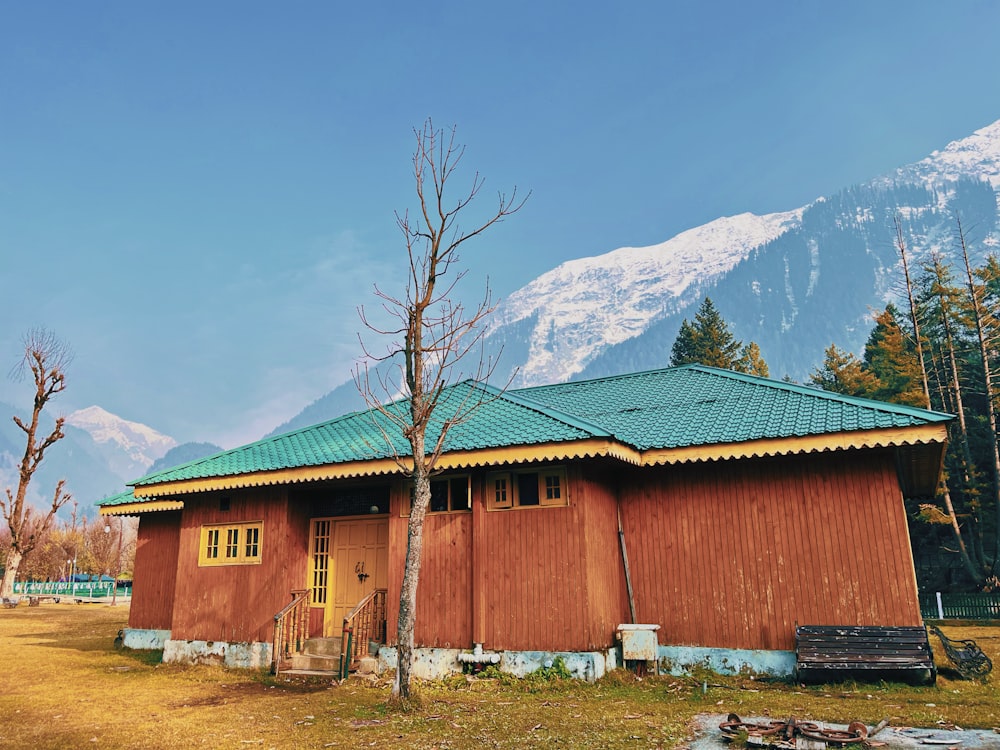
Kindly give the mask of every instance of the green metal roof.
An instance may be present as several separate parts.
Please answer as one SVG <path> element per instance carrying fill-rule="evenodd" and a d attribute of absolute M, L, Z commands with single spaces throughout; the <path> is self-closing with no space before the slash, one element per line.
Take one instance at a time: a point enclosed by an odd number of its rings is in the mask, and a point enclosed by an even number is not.
<path fill-rule="evenodd" d="M 409 455 L 409 446 L 399 428 L 377 409 L 349 414 L 333 420 L 260 441 L 151 474 L 132 483 L 137 487 L 183 480 L 226 476 L 293 468 L 382 459 Z M 609 432 L 582 419 L 468 379 L 446 389 L 427 431 L 427 446 L 432 446 L 440 432 L 443 420 L 463 404 L 481 402 L 472 419 L 451 427 L 446 437 L 445 452 L 582 440 L 594 437 L 613 437 Z M 408 401 L 398 401 L 389 408 L 405 411 Z"/>
<path fill-rule="evenodd" d="M 136 502 L 136 498 L 135 498 L 132 490 L 129 490 L 110 497 L 98 502 L 97 505 L 101 507 L 106 507 L 130 504 Z"/>
<path fill-rule="evenodd" d="M 612 439 L 641 451 L 795 437 L 884 428 L 901 428 L 947 422 L 951 415 L 841 395 L 812 388 L 699 365 L 687 366 L 502 392 L 492 387 L 467 380 L 446 389 L 428 432 L 428 447 L 440 432 L 442 420 L 463 403 L 484 401 L 468 420 L 452 427 L 446 438 L 445 452 L 475 450 L 578 441 L 594 438 Z M 324 423 L 266 439 L 152 474 L 131 483 L 140 487 L 178 481 L 231 476 L 276 470 L 382 459 L 408 455 L 409 447 L 398 428 L 376 410 L 352 413 Z M 98 503 L 103 506 L 136 501 L 129 492 Z M 398 401 L 389 408 L 405 410 L 408 402 Z"/>
<path fill-rule="evenodd" d="M 565 410 L 605 427 L 621 441 L 641 450 L 743 442 L 760 439 L 801 437 L 850 431 L 916 426 L 949 421 L 952 416 L 911 407 L 846 396 L 813 388 L 700 365 L 685 366 L 576 382 L 520 389 L 515 394 L 555 409 Z"/>

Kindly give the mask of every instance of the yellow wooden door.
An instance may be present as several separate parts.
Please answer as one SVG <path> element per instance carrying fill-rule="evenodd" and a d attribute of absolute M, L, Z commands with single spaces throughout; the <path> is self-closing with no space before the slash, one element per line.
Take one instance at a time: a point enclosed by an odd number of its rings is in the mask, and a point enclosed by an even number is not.
<path fill-rule="evenodd" d="M 327 615 L 324 619 L 326 636 L 337 636 L 342 632 L 343 619 L 368 593 L 377 588 L 387 588 L 388 546 L 388 518 L 340 520 L 335 521 L 333 532 L 330 586 Z"/>

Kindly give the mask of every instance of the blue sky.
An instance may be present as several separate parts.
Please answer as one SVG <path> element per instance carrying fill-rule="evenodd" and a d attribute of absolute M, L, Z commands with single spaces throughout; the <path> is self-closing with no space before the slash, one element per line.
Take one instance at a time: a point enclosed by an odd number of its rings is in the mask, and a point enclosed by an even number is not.
<path fill-rule="evenodd" d="M 457 125 L 467 166 L 486 177 L 480 209 L 491 209 L 496 190 L 532 191 L 526 208 L 466 250 L 467 290 L 477 293 L 487 277 L 501 297 L 566 259 L 659 242 L 722 215 L 784 211 L 913 161 L 1000 118 L 999 4 L 991 0 L 954 2 L 789 2 L 497 3 L 169 2 L 34 3 L 0 0 L 0 371 L 18 360 L 20 336 L 31 326 L 46 326 L 76 351 L 68 387 L 56 409 L 65 412 L 95 404 L 183 440 L 210 440 L 228 447 L 257 438 L 348 377 L 357 348 L 357 305 L 372 302 L 371 283 L 399 284 L 403 249 L 392 212 L 415 206 L 410 166 L 414 128 L 430 115 L 439 126 Z M 25 385 L 2 381 L 0 400 L 25 403 Z"/>

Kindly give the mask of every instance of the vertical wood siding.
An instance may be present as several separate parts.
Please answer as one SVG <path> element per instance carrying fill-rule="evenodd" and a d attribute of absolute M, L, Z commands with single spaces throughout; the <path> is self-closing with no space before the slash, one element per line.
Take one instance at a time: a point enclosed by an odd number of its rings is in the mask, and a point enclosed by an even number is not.
<path fill-rule="evenodd" d="M 921 621 L 906 521 L 891 452 L 867 451 L 629 471 L 621 492 L 622 504 L 639 621 L 661 624 L 660 643 L 751 649 L 794 649 L 794 624 L 920 625 Z"/>
<path fill-rule="evenodd" d="M 129 627 L 140 629 L 155 629 L 170 630 L 172 622 L 180 533 L 181 511 L 166 511 L 140 515 L 133 575 L 133 589 L 129 617 Z"/>
<path fill-rule="evenodd" d="M 557 650 L 583 651 L 606 648 L 612 644 L 615 627 L 627 613 L 623 574 L 617 543 L 616 507 L 612 488 L 596 474 L 588 476 L 577 464 L 567 470 L 568 507 L 542 507 L 486 512 L 481 490 L 474 511 L 476 558 L 474 585 L 477 599 L 476 640 L 494 649 Z"/>
<path fill-rule="evenodd" d="M 584 563 L 586 567 L 588 599 L 588 610 L 586 614 L 587 640 L 595 648 L 611 646 L 618 624 L 630 622 L 624 567 L 618 535 L 618 508 L 616 483 L 612 475 L 578 463 L 570 472 L 570 480 L 577 489 L 577 498 L 582 516 L 582 532 L 584 536 Z"/>
<path fill-rule="evenodd" d="M 196 495 L 186 497 L 181 526 L 174 616 L 172 638 L 182 640 L 214 640 L 232 642 L 269 642 L 273 636 L 273 615 L 290 601 L 290 590 L 306 587 L 308 555 L 308 509 L 289 506 L 285 487 L 249 489 L 225 494 L 230 498 L 230 511 L 219 511 L 219 495 Z M 261 564 L 199 567 L 198 562 L 201 526 L 205 524 L 250 522 L 261 520 Z"/>
<path fill-rule="evenodd" d="M 417 595 L 417 625 L 414 635 L 415 644 L 422 647 L 469 648 L 472 642 L 472 582 L 471 575 L 472 513 L 450 513 L 446 514 L 428 514 L 425 518 L 421 569 Z M 387 637 L 390 643 L 397 643 L 398 606 L 406 555 L 408 518 L 399 516 L 398 506 L 394 505 L 390 514 Z"/>
<path fill-rule="evenodd" d="M 484 472 L 473 475 L 473 512 L 426 516 L 415 637 L 416 646 L 468 648 L 478 641 L 493 649 L 590 650 L 611 646 L 616 625 L 627 620 L 627 599 L 618 542 L 615 492 L 609 479 L 592 468 L 588 475 L 582 465 L 566 467 L 570 506 L 487 511 L 484 499 Z M 399 595 L 405 558 L 407 517 L 400 517 L 395 505 L 390 515 L 389 641 L 395 643 Z"/>

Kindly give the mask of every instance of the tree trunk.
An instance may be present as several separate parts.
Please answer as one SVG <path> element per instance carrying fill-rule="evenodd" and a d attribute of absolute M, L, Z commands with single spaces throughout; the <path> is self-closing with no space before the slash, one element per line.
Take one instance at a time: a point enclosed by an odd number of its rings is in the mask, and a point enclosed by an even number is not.
<path fill-rule="evenodd" d="M 984 565 L 989 565 L 989 571 L 991 575 L 996 573 L 998 558 L 1000 558 L 1000 448 L 997 441 L 998 431 L 998 420 L 994 400 L 993 375 L 989 357 L 989 345 L 987 333 L 986 313 L 973 277 L 973 270 L 970 263 L 963 228 L 958 219 L 958 230 L 966 274 L 969 299 L 972 310 L 983 373 L 988 421 L 992 437 L 990 441 L 992 453 L 992 501 L 996 518 L 994 525 L 993 554 L 992 560 L 984 559 Z"/>
<path fill-rule="evenodd" d="M 408 700 L 411 695 L 411 686 L 415 627 L 417 615 L 417 592 L 422 556 L 423 524 L 430 499 L 430 481 L 422 462 L 418 462 L 413 478 L 414 494 L 408 525 L 407 548 L 403 580 L 401 584 L 397 630 L 397 668 L 392 694 L 393 700 Z"/>
<path fill-rule="evenodd" d="M 898 249 L 900 253 L 903 269 L 911 322 L 926 404 L 926 408 L 931 408 L 930 385 L 923 348 L 923 343 L 917 305 L 908 268 L 907 251 L 900 220 L 897 214 L 894 219 Z M 945 481 L 941 481 L 941 492 L 953 534 L 957 543 L 960 558 L 965 569 L 975 581 L 979 578 L 980 572 L 970 555 L 960 528 L 949 489 Z"/>
<path fill-rule="evenodd" d="M 14 593 L 13 589 L 15 580 L 23 557 L 22 553 L 18 550 L 12 548 L 9 552 L 6 563 L 2 584 L 0 584 L 0 596 L 5 597 L 11 597 Z"/>

